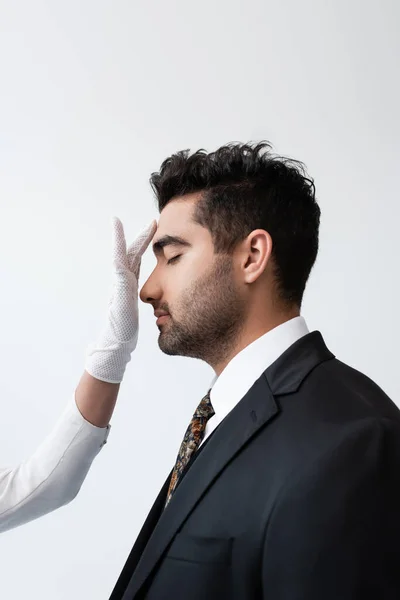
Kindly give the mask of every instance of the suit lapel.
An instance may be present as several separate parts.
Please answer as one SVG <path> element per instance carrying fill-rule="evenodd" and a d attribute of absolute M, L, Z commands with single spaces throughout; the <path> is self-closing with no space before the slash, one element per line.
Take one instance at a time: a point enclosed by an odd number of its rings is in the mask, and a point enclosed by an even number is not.
<path fill-rule="evenodd" d="M 150 538 L 122 600 L 132 600 L 143 585 L 177 532 L 190 513 L 219 474 L 256 432 L 276 415 L 278 410 L 266 379 L 263 375 L 253 386 L 243 399 L 219 426 L 218 432 L 209 442 L 197 459 L 192 465 L 176 490 L 171 501 L 162 514 Z"/>
<path fill-rule="evenodd" d="M 151 509 L 130 553 L 111 595 L 109 600 L 121 600 L 122 597 L 140 559 L 148 541 L 162 514 L 164 509 L 172 473 L 172 469 Z M 188 467 L 200 456 L 204 449 L 210 441 L 215 433 L 215 430 L 203 444 L 198 451 L 192 458 L 192 460 Z M 186 473 L 185 469 L 178 484 L 178 488 Z"/>
<path fill-rule="evenodd" d="M 165 551 L 188 516 L 221 472 L 259 430 L 270 422 L 280 412 L 274 396 L 295 392 L 310 371 L 323 361 L 333 359 L 334 355 L 327 349 L 320 332 L 314 332 L 302 338 L 294 344 L 272 365 L 268 368 L 220 425 L 205 448 L 192 465 L 176 490 L 172 499 L 166 509 L 162 511 L 155 528 L 152 512 L 160 514 L 160 502 L 164 502 L 169 482 L 168 478 L 142 530 L 141 535 L 148 522 L 149 527 L 139 545 L 140 535 L 135 545 L 129 571 L 133 575 L 123 596 L 123 600 L 132 600 L 141 589 Z M 152 526 L 153 532 L 148 536 Z"/>

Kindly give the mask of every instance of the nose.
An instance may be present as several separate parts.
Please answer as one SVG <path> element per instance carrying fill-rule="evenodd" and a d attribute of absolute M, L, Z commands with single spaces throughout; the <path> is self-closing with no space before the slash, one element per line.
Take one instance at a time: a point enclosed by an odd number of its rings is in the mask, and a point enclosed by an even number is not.
<path fill-rule="evenodd" d="M 155 278 L 153 272 L 147 280 L 142 287 L 140 291 L 139 296 L 142 302 L 152 304 L 159 301 L 161 297 L 161 289 Z"/>

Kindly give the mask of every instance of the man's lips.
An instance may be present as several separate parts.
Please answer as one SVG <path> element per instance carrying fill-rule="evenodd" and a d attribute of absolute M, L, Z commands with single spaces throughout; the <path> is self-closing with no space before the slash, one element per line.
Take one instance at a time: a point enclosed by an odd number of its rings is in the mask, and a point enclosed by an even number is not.
<path fill-rule="evenodd" d="M 167 320 L 170 316 L 169 314 L 164 314 L 160 316 L 157 319 L 156 323 L 157 325 L 161 324 Z"/>

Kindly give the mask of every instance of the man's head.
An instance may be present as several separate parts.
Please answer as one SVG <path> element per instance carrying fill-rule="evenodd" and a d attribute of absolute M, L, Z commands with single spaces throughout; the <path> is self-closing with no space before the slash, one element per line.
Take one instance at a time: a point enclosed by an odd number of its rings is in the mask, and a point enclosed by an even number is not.
<path fill-rule="evenodd" d="M 187 151 L 178 152 L 164 161 L 159 172 L 152 174 L 151 181 L 161 214 L 153 246 L 157 259 L 157 266 L 141 290 L 141 299 L 152 304 L 155 310 L 168 312 L 170 316 L 160 324 L 159 346 L 164 352 L 199 358 L 214 366 L 230 353 L 241 338 L 245 342 L 252 333 L 257 337 L 262 334 L 264 325 L 275 322 L 276 315 L 293 315 L 300 310 L 304 289 L 317 254 L 320 211 L 315 199 L 313 182 L 306 175 L 302 163 L 273 155 L 269 143 L 255 144 L 229 144 L 208 155 L 203 149 L 191 154 Z"/>

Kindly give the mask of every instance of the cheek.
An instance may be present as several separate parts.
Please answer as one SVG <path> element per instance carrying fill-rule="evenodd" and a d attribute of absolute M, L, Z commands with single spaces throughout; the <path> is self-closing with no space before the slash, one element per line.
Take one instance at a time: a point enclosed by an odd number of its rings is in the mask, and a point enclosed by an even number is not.
<path fill-rule="evenodd" d="M 177 268 L 172 271 L 166 274 L 164 281 L 165 282 L 164 289 L 167 297 L 175 298 L 180 296 L 186 290 L 191 287 L 193 280 L 193 274 L 191 270 L 179 269 Z"/>
<path fill-rule="evenodd" d="M 163 277 L 165 296 L 168 302 L 168 298 L 177 299 L 194 285 L 199 276 L 199 265 L 195 264 L 194 261 L 183 260 L 175 266 L 170 267 L 165 273 Z"/>

